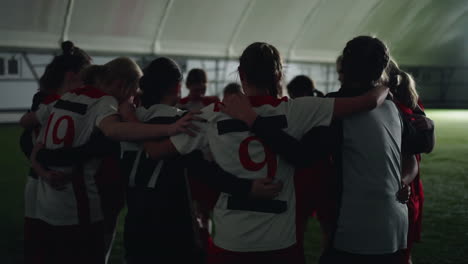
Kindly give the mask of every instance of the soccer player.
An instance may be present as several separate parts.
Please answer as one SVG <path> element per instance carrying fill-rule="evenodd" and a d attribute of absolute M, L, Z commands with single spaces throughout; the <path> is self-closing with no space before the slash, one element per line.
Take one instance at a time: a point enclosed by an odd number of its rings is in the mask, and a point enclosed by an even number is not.
<path fill-rule="evenodd" d="M 324 94 L 320 91 L 315 88 L 315 85 L 312 79 L 305 75 L 299 75 L 295 77 L 288 83 L 287 88 L 289 96 L 293 99 L 295 98 L 307 96 L 311 96 L 324 97 Z"/>
<path fill-rule="evenodd" d="M 72 90 L 53 102 L 50 107 L 24 115 L 20 122 L 25 127 L 33 127 L 40 123 L 42 127 L 38 139 L 49 149 L 78 146 L 88 142 L 93 131 L 100 130 L 108 137 L 118 140 L 139 140 L 155 138 L 176 134 L 185 130 L 190 124 L 191 114 L 187 115 L 176 123 L 168 125 L 129 124 L 121 122 L 118 115 L 118 103 L 126 100 L 136 92 L 138 81 L 141 75 L 141 70 L 133 61 L 127 58 L 118 58 L 102 66 L 90 66 L 96 68 L 105 68 L 106 76 L 97 87 L 87 86 Z M 105 257 L 102 208 L 100 198 L 94 178 L 101 163 L 101 159 L 94 159 L 72 167 L 51 167 L 55 172 L 47 171 L 36 162 L 35 154 L 30 156 L 34 170 L 40 175 L 36 197 L 36 215 L 39 220 L 37 224 L 43 231 L 42 243 L 45 251 L 44 263 L 62 263 L 65 258 L 68 263 L 103 263 Z"/>
<path fill-rule="evenodd" d="M 255 199 L 241 199 L 222 192 L 214 209 L 214 219 L 216 230 L 213 248 L 209 257 L 209 263 L 301 263 L 300 255 L 295 245 L 296 241 L 294 185 L 292 179 L 294 168 L 264 145 L 261 140 L 250 133 L 248 126 L 230 118 L 221 112 L 222 104 L 216 104 L 203 108 L 201 117 L 208 121 L 204 123 L 197 123 L 201 131 L 194 137 L 177 136 L 161 142 L 145 142 L 145 149 L 154 160 L 172 155 L 186 154 L 198 149 L 209 148 L 217 164 L 226 171 L 241 178 L 254 179 L 266 177 L 283 181 L 284 187 L 276 199 L 269 201 L 262 201 Z M 269 44 L 257 42 L 250 45 L 245 49 L 240 58 L 239 72 L 244 92 L 248 95 L 255 110 L 268 116 L 269 121 L 282 128 L 298 139 L 314 126 L 329 125 L 333 117 L 339 117 L 373 108 L 383 101 L 388 89 L 381 87 L 359 97 L 343 99 L 327 99 L 311 97 L 289 101 L 285 98 L 277 99 L 279 83 L 282 77 L 282 65 L 280 55 L 276 48 Z"/>
<path fill-rule="evenodd" d="M 232 82 L 234 83 L 230 83 L 227 85 L 226 86 L 223 91 L 223 98 L 227 97 L 227 96 L 235 94 L 242 93 L 241 88 L 241 87 L 238 83 Z"/>
<path fill-rule="evenodd" d="M 323 142 L 334 142 L 331 147 L 339 181 L 338 190 L 339 194 L 337 220 L 329 246 L 322 257 L 321 263 L 401 263 L 402 250 L 406 248 L 407 215 L 406 206 L 398 201 L 397 197 L 401 189 L 400 160 L 402 127 L 398 111 L 393 102 L 387 100 L 381 106 L 367 113 L 358 114 L 335 122 L 332 129 L 326 129 L 320 136 Z M 356 96 L 365 92 L 377 85 L 388 63 L 389 58 L 386 46 L 376 38 L 361 36 L 349 41 L 343 52 L 343 88 L 333 96 Z M 281 151 L 293 163 L 299 160 L 312 160 L 310 144 L 304 147 L 309 148 L 308 152 L 286 137 L 271 137 L 276 133 L 267 127 L 265 122 L 257 119 L 253 125 L 255 133 L 276 150 Z M 234 100 L 225 104 L 237 105 L 235 109 L 227 110 L 233 117 L 240 118 L 249 123 L 257 117 L 254 111 L 240 111 L 240 100 Z"/>
<path fill-rule="evenodd" d="M 273 198 L 280 189 L 278 185 L 264 185 L 269 179 L 262 179 L 254 183 L 250 180 L 238 178 L 224 172 L 216 164 L 204 160 L 201 153 L 192 153 L 184 157 L 160 160 L 153 160 L 147 156 L 141 143 L 122 142 L 122 161 L 128 181 L 127 197 L 128 213 L 126 217 L 124 233 L 124 241 L 127 263 L 153 263 L 170 261 L 176 263 L 204 263 L 205 249 L 198 244 L 199 240 L 198 228 L 194 228 L 187 180 L 185 173 L 187 169 L 198 172 L 191 175 L 213 187 L 227 193 L 243 198 L 260 194 L 263 198 L 270 189 L 270 197 L 265 198 Z M 177 64 L 168 58 L 162 57 L 153 61 L 143 70 L 144 74 L 139 83 L 142 91 L 141 100 L 142 105 L 135 110 L 139 121 L 155 124 L 168 124 L 174 122 L 187 113 L 174 107 L 179 98 L 178 91 L 181 85 L 182 75 Z"/>
<path fill-rule="evenodd" d="M 219 101 L 219 98 L 216 96 L 205 96 L 208 81 L 206 72 L 202 69 L 196 68 L 189 71 L 186 80 L 186 87 L 189 91 L 189 94 L 178 102 L 177 107 L 183 110 L 187 110 L 191 111 L 195 110 L 199 110 L 206 106 Z"/>
<path fill-rule="evenodd" d="M 62 42 L 62 54 L 54 57 L 51 63 L 47 65 L 44 73 L 39 80 L 40 85 L 39 90 L 34 96 L 31 111 L 36 111 L 40 108 L 47 108 L 62 94 L 68 91 L 79 87 L 81 83 L 79 72 L 91 62 L 91 58 L 82 50 L 77 47 L 70 41 Z M 45 230 L 41 227 L 41 221 L 38 216 L 37 211 L 38 210 L 36 201 L 38 189 L 40 182 L 36 173 L 31 168 L 26 182 L 25 191 L 25 216 L 24 223 L 25 263 L 35 263 L 43 261 L 44 254 L 46 254 L 43 242 Z M 25 129 L 20 138 L 20 144 L 23 151 L 29 160 L 32 149 L 40 130 L 40 126 L 36 126 L 32 128 Z"/>
<path fill-rule="evenodd" d="M 410 157 L 417 166 L 407 166 L 411 169 L 407 177 L 403 178 L 404 183 L 409 186 L 411 193 L 407 203 L 408 208 L 409 224 L 407 243 L 407 248 L 405 251 L 405 257 L 402 263 L 407 264 L 411 263 L 411 251 L 415 243 L 421 240 L 422 221 L 422 213 L 424 200 L 424 196 L 422 182 L 420 177 L 419 166 L 421 159 L 420 153 L 430 153 L 435 145 L 434 134 L 434 122 L 425 116 L 423 107 L 419 100 L 418 94 L 416 90 L 416 85 L 412 77 L 407 73 L 401 70 L 395 61 L 391 60 L 387 69 L 389 86 L 394 96 L 394 100 L 401 112 L 403 121 L 413 123 L 415 127 L 419 132 L 412 130 L 407 131 L 412 144 L 417 145 L 412 147 L 408 144 L 403 150 L 404 154 Z"/>
<path fill-rule="evenodd" d="M 210 212 L 218 196 L 218 193 L 210 188 L 205 183 L 201 182 L 195 177 L 189 177 L 190 189 L 193 200 L 193 204 L 201 230 L 201 234 L 204 246 L 207 247 L 210 240 L 211 240 L 210 233 Z M 189 91 L 188 97 L 181 98 L 176 107 L 183 110 L 196 111 L 201 109 L 206 106 L 219 101 L 218 96 L 205 96 L 208 81 L 206 72 L 202 69 L 197 68 L 189 70 L 186 80 L 186 87 Z M 197 174 L 198 172 L 189 170 L 187 175 Z"/>

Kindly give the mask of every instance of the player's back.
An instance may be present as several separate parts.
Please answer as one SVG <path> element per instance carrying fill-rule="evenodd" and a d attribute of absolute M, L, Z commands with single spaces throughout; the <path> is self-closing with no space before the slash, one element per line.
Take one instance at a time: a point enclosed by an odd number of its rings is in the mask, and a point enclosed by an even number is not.
<path fill-rule="evenodd" d="M 187 96 L 187 97 L 182 98 L 177 105 L 178 108 L 185 110 L 192 111 L 196 111 L 201 109 L 204 107 L 209 105 L 220 101 L 218 97 L 216 96 L 204 96 L 202 97 L 198 100 L 191 100 L 191 98 Z"/>
<path fill-rule="evenodd" d="M 46 148 L 53 149 L 65 147 L 74 147 L 82 145 L 89 141 L 91 135 L 101 120 L 108 116 L 116 114 L 118 105 L 116 99 L 93 87 L 88 86 L 69 91 L 51 105 L 47 110 L 38 109 L 37 114 L 42 126 L 39 138 L 44 144 Z M 55 225 L 70 225 L 85 222 L 94 222 L 102 219 L 99 194 L 96 186 L 95 177 L 101 161 L 100 159 L 92 159 L 73 167 L 52 167 L 51 169 L 68 173 L 73 173 L 70 183 L 66 184 L 63 190 L 55 190 L 45 183 L 41 184 L 38 193 L 38 204 L 39 218 Z"/>
<path fill-rule="evenodd" d="M 25 216 L 31 218 L 37 218 L 37 196 L 39 180 L 37 173 L 31 168 L 30 168 L 27 181 L 25 187 Z M 36 143 L 39 134 L 41 130 L 40 126 L 30 130 L 24 130 L 21 136 L 20 140 L 20 144 L 22 149 L 28 158 L 29 158 L 32 148 Z M 45 109 L 51 107 L 50 105 L 60 98 L 57 94 L 48 95 L 43 92 L 39 92 L 34 95 L 31 111 L 36 111 L 40 108 L 44 110 Z"/>
<path fill-rule="evenodd" d="M 294 168 L 286 162 L 264 144 L 260 139 L 250 132 L 248 127 L 240 121 L 232 119 L 219 111 L 217 104 L 202 108 L 202 117 L 208 121 L 201 125 L 201 133 L 194 138 L 182 135 L 171 138 L 172 142 L 179 152 L 183 154 L 208 146 L 217 164 L 226 171 L 241 178 L 256 179 L 269 177 L 283 182 L 283 189 L 276 199 L 265 201 L 235 198 L 223 192 L 220 196 L 214 210 L 214 217 L 216 229 L 214 240 L 216 245 L 222 248 L 233 251 L 266 251 L 286 248 L 295 244 L 295 201 L 293 176 Z M 277 99 L 267 96 L 249 97 L 256 112 L 275 126 L 282 128 L 292 136 L 299 138 L 312 127 L 329 124 L 333 111 L 333 99 L 318 100 L 314 98 L 303 98 L 295 100 Z"/>
<path fill-rule="evenodd" d="M 153 262 L 168 255 L 173 254 L 175 249 L 186 252 L 194 249 L 193 239 L 194 235 L 186 180 L 184 176 L 184 166 L 180 158 L 175 158 L 160 160 L 152 160 L 146 153 L 142 144 L 134 142 L 121 142 L 121 148 L 122 152 L 121 161 L 123 168 L 123 172 L 128 181 L 127 196 L 128 213 L 126 217 L 124 230 L 126 254 L 128 258 L 143 258 L 147 261 Z M 157 124 L 170 124 L 175 122 L 185 113 L 177 108 L 161 104 L 148 108 L 142 107 L 137 108 L 136 113 L 139 120 L 146 123 Z"/>
<path fill-rule="evenodd" d="M 335 240 L 335 245 L 338 249 L 357 254 L 381 254 L 392 253 L 406 246 L 407 216 L 407 206 L 397 201 L 396 194 L 399 190 L 401 185 L 401 149 L 402 125 L 398 110 L 393 102 L 386 100 L 384 104 L 371 111 L 354 115 L 343 120 L 342 173 L 342 193 L 339 217 Z"/>

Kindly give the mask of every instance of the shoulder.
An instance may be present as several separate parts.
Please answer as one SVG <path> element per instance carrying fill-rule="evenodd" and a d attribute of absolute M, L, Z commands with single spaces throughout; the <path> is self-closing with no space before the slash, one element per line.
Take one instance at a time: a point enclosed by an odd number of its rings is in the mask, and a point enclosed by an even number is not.
<path fill-rule="evenodd" d="M 207 105 L 218 102 L 221 100 L 216 96 L 206 96 L 202 98 L 202 104 L 206 106 Z"/>
<path fill-rule="evenodd" d="M 161 120 L 166 119 L 174 120 L 178 118 L 186 112 L 175 107 L 170 106 L 161 104 L 156 104 L 158 105 L 154 105 L 149 108 L 142 107 L 138 107 L 136 110 L 137 117 L 142 121 L 145 122 L 155 119 Z M 169 123 L 167 122 L 162 122 L 165 123 Z"/>
<path fill-rule="evenodd" d="M 200 114 L 200 117 L 205 119 L 208 121 L 214 121 L 218 118 L 224 115 L 220 110 L 219 106 L 220 102 L 217 102 L 206 106 L 199 111 L 203 112 Z"/>
<path fill-rule="evenodd" d="M 32 110 L 35 111 L 49 109 L 51 109 L 57 101 L 61 98 L 59 95 L 55 94 L 51 95 L 48 95 L 43 98 L 42 97 L 42 101 L 36 105 L 33 104 L 33 106 Z"/>
<path fill-rule="evenodd" d="M 183 105 L 188 103 L 189 102 L 189 98 L 188 97 L 183 97 L 185 98 L 182 98 L 178 101 L 180 102 L 178 103 Z"/>
<path fill-rule="evenodd" d="M 104 92 L 93 86 L 83 86 L 85 87 L 78 88 L 70 91 L 69 93 L 74 94 L 79 96 L 82 95 L 90 98 L 97 99 L 106 96 L 110 96 L 110 95 Z"/>
<path fill-rule="evenodd" d="M 305 96 L 307 97 L 302 97 L 291 100 L 290 99 L 287 103 L 288 106 L 292 106 L 296 108 L 308 108 L 306 109 L 315 108 L 320 108 L 324 105 L 329 105 L 329 104 L 333 105 L 334 101 L 334 98 L 315 97 L 309 96 Z"/>
<path fill-rule="evenodd" d="M 41 104 L 48 105 L 53 103 L 60 99 L 60 96 L 56 94 L 51 94 L 53 95 L 49 95 L 42 98 L 44 99 L 42 100 Z"/>

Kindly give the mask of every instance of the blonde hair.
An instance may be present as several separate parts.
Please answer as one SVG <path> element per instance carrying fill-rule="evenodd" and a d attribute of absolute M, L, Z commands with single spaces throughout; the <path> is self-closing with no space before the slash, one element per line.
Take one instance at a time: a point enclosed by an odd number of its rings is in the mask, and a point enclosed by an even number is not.
<path fill-rule="evenodd" d="M 94 86 L 108 85 L 115 81 L 119 80 L 123 81 L 122 85 L 120 90 L 114 90 L 110 92 L 115 96 L 128 97 L 137 89 L 139 80 L 143 74 L 139 66 L 131 59 L 127 57 L 119 57 L 103 65 L 92 65 L 84 69 L 80 74 L 85 85 L 96 85 Z"/>
<path fill-rule="evenodd" d="M 386 73 L 388 77 L 388 85 L 395 98 L 400 102 L 406 106 L 412 109 L 416 109 L 418 105 L 419 96 L 416 88 L 416 84 L 412 76 L 408 73 L 400 69 L 397 63 L 392 59 L 391 59 L 387 68 Z"/>

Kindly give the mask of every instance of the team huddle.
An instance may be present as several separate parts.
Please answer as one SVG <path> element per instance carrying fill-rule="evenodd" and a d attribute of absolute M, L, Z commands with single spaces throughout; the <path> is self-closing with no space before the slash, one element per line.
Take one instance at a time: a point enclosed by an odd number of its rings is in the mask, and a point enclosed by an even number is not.
<path fill-rule="evenodd" d="M 434 145 L 434 124 L 425 115 L 411 76 L 400 69 L 384 43 L 375 37 L 359 36 L 349 41 L 336 62 L 341 86 L 339 91 L 325 95 L 315 89 L 313 82 L 306 76 L 297 76 L 287 86 L 290 98 L 282 97 L 283 66 L 280 52 L 269 43 L 256 42 L 246 47 L 239 59 L 238 69 L 240 84 L 231 83 L 226 87 L 223 100 L 206 96 L 207 74 L 201 69 L 191 69 L 185 81 L 190 95 L 180 99 L 183 75 L 177 63 L 164 56 L 150 62 L 142 71 L 131 58 L 121 57 L 102 65 L 91 65 L 91 57 L 69 41 L 62 43 L 63 54 L 56 56 L 46 68 L 30 111 L 19 122 L 25 129 L 21 137 L 22 150 L 32 163 L 25 189 L 25 263 L 106 263 L 112 248 L 119 213 L 126 206 L 123 241 L 127 263 L 305 263 L 304 238 L 308 218 L 313 215 L 320 222 L 322 242 L 320 263 L 410 263 L 413 244 L 420 239 L 423 195 L 419 171 L 420 154 L 431 152 Z"/>

